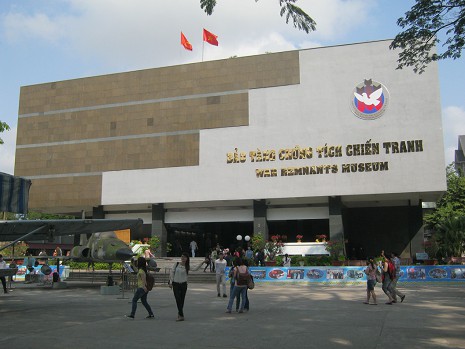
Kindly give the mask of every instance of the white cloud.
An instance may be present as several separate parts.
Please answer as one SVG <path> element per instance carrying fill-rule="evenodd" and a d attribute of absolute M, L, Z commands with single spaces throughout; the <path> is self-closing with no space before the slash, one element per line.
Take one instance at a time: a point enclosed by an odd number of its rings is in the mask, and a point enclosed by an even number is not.
<path fill-rule="evenodd" d="M 338 0 L 327 0 L 323 1 L 315 0 L 301 0 L 296 4 L 305 10 L 317 22 L 317 30 L 312 37 L 319 40 L 333 40 L 348 37 L 350 32 L 355 28 L 362 25 L 366 26 L 369 31 L 369 24 L 372 20 L 370 18 L 370 12 L 376 5 L 377 1 L 371 0 L 354 0 L 350 1 Z"/>
<path fill-rule="evenodd" d="M 465 110 L 463 107 L 451 106 L 444 108 L 442 116 L 444 128 L 443 129 L 445 149 L 446 165 L 447 165 L 454 161 L 455 157 L 455 151 L 458 145 L 458 135 L 465 135 Z"/>
<path fill-rule="evenodd" d="M 14 173 L 15 152 L 16 142 L 16 137 L 17 131 L 16 127 L 12 127 L 9 131 L 6 131 L 0 134 L 0 138 L 3 138 L 4 144 L 0 146 L 0 172 L 12 174 Z"/>
<path fill-rule="evenodd" d="M 219 36 L 220 45 L 216 47 L 205 44 L 203 59 L 208 60 L 265 53 L 317 47 L 347 40 L 356 31 L 371 32 L 379 19 L 372 14 L 384 6 L 380 0 L 300 0 L 296 3 L 317 21 L 317 32 L 307 34 L 294 28 L 292 18 L 288 24 L 279 14 L 279 2 L 268 0 L 219 0 L 212 16 L 207 16 L 200 7 L 200 0 L 139 0 L 135 1 L 121 0 L 62 0 L 56 7 L 47 2 L 28 7 L 22 6 L 9 7 L 9 12 L 4 12 L 1 18 L 3 36 L 17 46 L 40 42 L 46 50 L 53 44 L 57 49 L 67 53 L 76 69 L 71 76 L 76 78 L 92 75 L 202 61 L 202 28 L 206 28 Z M 459 107 L 448 107 L 443 110 L 444 137 L 447 163 L 453 161 L 458 134 L 465 134 L 464 109 Z M 0 170 L 6 168 L 13 172 L 15 134 L 6 145 L 1 146 Z M 194 47 L 194 52 L 185 51 L 179 43 L 182 30 Z M 1 135 L 7 143 L 8 132 Z"/>
<path fill-rule="evenodd" d="M 257 1 L 249 0 L 225 0 L 219 1 L 212 16 L 207 16 L 200 7 L 200 0 L 139 0 L 135 2 L 124 0 L 68 0 L 63 3 L 68 5 L 67 10 L 26 14 L 15 12 L 6 15 L 4 25 L 7 38 L 17 40 L 34 38 L 51 42 L 58 42 L 69 50 L 71 54 L 90 61 L 97 60 L 99 65 L 106 66 L 107 72 L 136 69 L 202 61 L 202 40 L 201 33 L 203 26 L 219 36 L 220 46 L 214 49 L 206 44 L 204 55 L 207 60 L 288 50 L 321 46 L 318 42 L 324 39 L 334 39 L 346 37 L 352 28 L 362 25 L 369 19 L 369 10 L 374 6 L 375 0 L 301 0 L 296 4 L 308 12 L 317 22 L 317 31 L 309 35 L 294 28 L 291 18 L 288 25 L 279 14 L 279 2 L 266 0 Z M 194 47 L 194 52 L 184 52 L 179 42 L 179 38 L 181 29 Z"/>
<path fill-rule="evenodd" d="M 53 19 L 42 13 L 38 13 L 31 15 L 27 15 L 19 13 L 10 13 L 5 16 L 3 25 L 5 29 L 5 37 L 10 41 L 17 41 L 25 39 L 37 39 L 54 42 L 63 37 L 63 33 L 61 29 L 65 22 L 63 22 L 64 18 Z"/>

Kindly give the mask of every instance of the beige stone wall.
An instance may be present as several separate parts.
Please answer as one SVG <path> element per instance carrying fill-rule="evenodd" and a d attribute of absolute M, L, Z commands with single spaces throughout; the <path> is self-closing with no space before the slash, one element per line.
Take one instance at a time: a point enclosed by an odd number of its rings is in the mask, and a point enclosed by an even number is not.
<path fill-rule="evenodd" d="M 100 205 L 101 185 L 101 173 L 105 171 L 197 165 L 199 160 L 199 130 L 205 129 L 248 125 L 248 89 L 296 84 L 300 81 L 298 51 L 288 52 L 152 69 L 34 85 L 22 87 L 20 99 L 15 174 L 28 177 L 42 176 L 33 180 L 30 195 L 30 209 L 67 212 L 84 205 L 86 209 Z"/>
<path fill-rule="evenodd" d="M 77 174 L 90 173 L 118 170 L 188 166 L 197 165 L 199 156 L 199 133 L 175 136 L 152 137 L 133 139 L 63 145 L 32 148 L 18 149 L 16 155 L 21 161 L 16 160 L 15 173 L 25 176 L 39 176 L 61 174 Z"/>
<path fill-rule="evenodd" d="M 299 83 L 299 64 L 298 51 L 287 52 L 182 65 L 78 79 L 28 86 L 21 88 L 21 97 L 19 111 L 20 115 L 25 114 L 108 104 L 183 96 L 266 87 L 287 85 Z"/>
<path fill-rule="evenodd" d="M 30 190 L 29 205 L 29 210 L 37 210 L 54 213 L 67 213 L 78 214 L 82 210 L 88 212 L 92 212 L 92 207 L 96 206 L 100 203 L 101 197 L 101 175 L 94 176 L 69 177 L 42 179 L 34 179 Z"/>

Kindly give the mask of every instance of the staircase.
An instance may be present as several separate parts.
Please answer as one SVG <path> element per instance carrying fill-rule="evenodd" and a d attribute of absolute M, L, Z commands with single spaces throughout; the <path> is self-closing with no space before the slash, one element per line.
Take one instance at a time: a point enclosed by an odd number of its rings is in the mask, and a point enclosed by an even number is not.
<path fill-rule="evenodd" d="M 69 276 L 65 281 L 70 282 L 84 282 L 99 285 L 106 284 L 108 279 L 109 274 L 109 270 L 96 270 L 95 272 L 79 269 L 74 269 L 70 271 Z M 190 258 L 190 265 L 191 269 L 189 273 L 188 280 L 189 283 L 216 283 L 215 273 L 211 273 L 208 267 L 206 272 L 203 271 L 205 264 L 198 268 L 204 260 L 203 256 L 202 257 Z M 180 261 L 180 257 L 174 258 L 164 257 L 166 258 L 156 258 L 157 265 L 160 269 L 158 273 L 154 273 L 155 279 L 155 285 L 168 285 L 169 275 L 174 264 Z M 121 276 L 121 271 L 118 269 L 113 269 L 112 274 L 113 280 L 119 283 Z M 124 274 L 129 277 L 130 282 L 134 282 L 135 275 L 130 275 Z"/>

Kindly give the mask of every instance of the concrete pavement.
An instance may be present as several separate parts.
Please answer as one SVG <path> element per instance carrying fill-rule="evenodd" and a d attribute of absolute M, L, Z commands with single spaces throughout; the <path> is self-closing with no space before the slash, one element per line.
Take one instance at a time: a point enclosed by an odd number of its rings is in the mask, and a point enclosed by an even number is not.
<path fill-rule="evenodd" d="M 184 312 L 187 321 L 175 322 L 177 311 L 172 291 L 166 287 L 156 287 L 149 295 L 148 299 L 155 314 L 155 320 L 145 319 L 146 311 L 139 302 L 135 321 L 123 317 L 130 312 L 132 293 L 102 296 L 98 287 L 69 282 L 68 289 L 51 289 L 17 283 L 11 294 L 0 294 L 0 347 L 5 348 L 172 348 L 245 348 L 253 349 L 270 348 L 420 348 L 465 348 L 465 286 L 441 284 L 437 285 L 406 285 L 401 287 L 407 296 L 403 303 L 390 306 L 384 304 L 387 299 L 377 285 L 376 290 L 379 300 L 377 306 L 364 305 L 365 286 L 346 287 L 307 285 L 277 285 L 257 283 L 255 290 L 249 291 L 251 306 L 250 312 L 242 314 L 225 314 L 227 299 L 217 297 L 215 284 L 189 284 Z"/>

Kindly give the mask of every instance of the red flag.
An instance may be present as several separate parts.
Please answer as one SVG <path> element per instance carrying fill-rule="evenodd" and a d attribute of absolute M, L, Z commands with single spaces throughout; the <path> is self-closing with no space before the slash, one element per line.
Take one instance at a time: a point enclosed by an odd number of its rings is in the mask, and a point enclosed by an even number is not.
<path fill-rule="evenodd" d="M 182 32 L 181 33 L 181 45 L 184 46 L 185 49 L 188 50 L 192 51 L 193 50 L 192 46 L 186 38 Z"/>
<path fill-rule="evenodd" d="M 212 45 L 218 46 L 218 42 L 217 40 L 218 36 L 204 29 L 203 30 L 203 41 L 205 41 Z"/>

